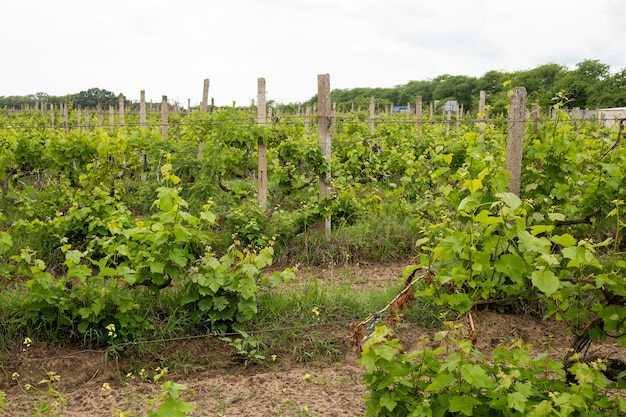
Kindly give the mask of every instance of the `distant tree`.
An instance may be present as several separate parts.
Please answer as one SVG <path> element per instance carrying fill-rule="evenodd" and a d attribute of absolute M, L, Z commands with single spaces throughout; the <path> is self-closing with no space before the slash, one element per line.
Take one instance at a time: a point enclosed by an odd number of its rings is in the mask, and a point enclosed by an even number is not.
<path fill-rule="evenodd" d="M 589 93 L 588 102 L 595 107 L 605 108 L 612 107 L 626 107 L 626 68 L 625 68 L 615 74 L 607 77 L 603 80 L 597 83 L 590 89 Z"/>
<path fill-rule="evenodd" d="M 399 91 L 398 104 L 414 103 L 417 96 L 421 96 L 423 103 L 428 103 L 433 101 L 433 93 L 435 86 L 432 81 L 425 80 L 417 81 L 412 80 L 406 84 L 398 87 Z"/>
<path fill-rule="evenodd" d="M 600 104 L 595 102 L 589 102 L 589 97 L 596 86 L 610 76 L 610 66 L 601 63 L 597 60 L 586 60 L 578 64 L 576 69 L 567 73 L 555 83 L 556 91 L 564 91 L 572 100 L 568 103 L 568 107 L 578 107 L 583 108 L 594 107 Z"/>
<path fill-rule="evenodd" d="M 560 79 L 567 74 L 567 67 L 557 64 L 545 64 L 530 70 L 517 72 L 513 75 L 512 80 L 514 86 L 524 86 L 528 92 L 528 103 L 538 103 L 541 108 L 547 108 L 553 103 L 552 98 L 558 93 L 556 86 Z"/>
<path fill-rule="evenodd" d="M 476 78 L 467 76 L 459 75 L 455 76 L 451 75 L 446 75 L 441 77 L 438 77 L 439 81 L 433 92 L 433 99 L 442 101 L 453 98 L 467 111 L 474 109 L 477 105 L 473 99 L 477 82 Z"/>
<path fill-rule="evenodd" d="M 487 72 L 481 77 L 477 79 L 476 84 L 476 93 L 479 93 L 479 91 L 485 91 L 487 95 L 494 95 L 505 91 L 504 82 L 511 79 L 512 75 L 509 73 L 502 72 L 500 71 L 492 70 Z"/>
<path fill-rule="evenodd" d="M 99 102 L 105 109 L 109 105 L 115 105 L 118 101 L 118 97 L 112 92 L 98 88 L 91 88 L 89 89 L 78 93 L 71 96 L 74 106 L 79 106 L 85 108 L 95 108 Z"/>
<path fill-rule="evenodd" d="M 331 101 L 337 104 L 337 109 L 344 111 L 350 109 L 352 105 L 367 110 L 371 96 L 375 97 L 378 108 L 391 103 L 402 105 L 415 102 L 416 96 L 421 96 L 425 106 L 437 100 L 442 101 L 455 98 L 467 111 L 475 111 L 478 103 L 480 91 L 486 91 L 490 115 L 505 114 L 509 101 L 507 93 L 511 87 L 525 87 L 528 92 L 528 103 L 537 103 L 544 109 L 548 109 L 553 103 L 552 99 L 560 91 L 564 91 L 572 100 L 567 106 L 572 107 L 592 108 L 598 106 L 604 107 L 622 105 L 625 101 L 624 95 L 626 95 L 624 70 L 611 77 L 608 66 L 596 60 L 586 60 L 577 64 L 576 69 L 570 71 L 565 66 L 553 63 L 542 65 L 530 70 L 514 72 L 506 72 L 494 70 L 486 72 L 482 77 L 476 78 L 460 75 L 443 74 L 428 80 L 412 80 L 402 85 L 398 85 L 392 88 L 357 88 L 331 91 Z M 314 104 L 317 100 L 317 96 L 313 96 L 306 104 Z M 505 86 L 504 82 L 511 80 L 512 84 Z"/>

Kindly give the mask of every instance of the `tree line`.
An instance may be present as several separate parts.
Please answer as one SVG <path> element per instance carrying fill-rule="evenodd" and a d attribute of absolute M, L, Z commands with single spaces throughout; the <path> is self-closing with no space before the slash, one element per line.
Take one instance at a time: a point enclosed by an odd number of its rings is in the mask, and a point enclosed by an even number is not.
<path fill-rule="evenodd" d="M 569 108 L 575 107 L 593 109 L 626 106 L 626 68 L 611 74 L 610 66 L 595 60 L 586 60 L 577 64 L 572 71 L 565 66 L 553 63 L 545 64 L 529 70 L 511 72 L 491 70 L 479 77 L 445 74 L 429 80 L 410 81 L 405 84 L 389 88 L 368 88 L 336 89 L 331 92 L 331 99 L 341 111 L 351 110 L 352 106 L 368 109 L 371 96 L 376 98 L 378 104 L 410 105 L 415 106 L 416 97 L 421 95 L 423 103 L 444 103 L 449 100 L 456 100 L 466 111 L 477 112 L 480 91 L 486 91 L 490 111 L 497 113 L 504 112 L 509 101 L 508 92 L 511 86 L 524 86 L 528 93 L 528 103 L 536 103 L 544 110 L 555 104 L 553 100 L 559 92 L 563 92 L 568 101 L 565 106 Z M 315 95 L 308 103 L 313 104 L 317 99 Z"/>
<path fill-rule="evenodd" d="M 480 91 L 487 92 L 487 102 L 491 112 L 499 113 L 504 112 L 508 103 L 508 91 L 511 86 L 523 86 L 528 90 L 528 103 L 536 103 L 543 109 L 549 108 L 553 103 L 553 99 L 559 92 L 563 92 L 568 101 L 564 106 L 593 109 L 626 106 L 626 67 L 612 74 L 610 66 L 595 60 L 584 60 L 571 70 L 563 65 L 552 63 L 544 64 L 533 69 L 513 72 L 490 70 L 480 77 L 444 74 L 428 80 L 412 80 L 404 84 L 389 88 L 366 88 L 336 89 L 331 92 L 331 101 L 336 104 L 338 110 L 345 111 L 360 107 L 367 110 L 370 98 L 374 97 L 379 105 L 409 105 L 414 106 L 416 97 L 421 95 L 423 103 L 444 103 L 449 100 L 456 100 L 465 111 L 477 112 Z M 0 96 L 0 108 L 23 108 L 40 103 L 54 104 L 58 109 L 60 102 L 67 102 L 70 108 L 95 108 L 99 103 L 104 110 L 110 105 L 117 106 L 119 98 L 117 94 L 100 88 L 91 88 L 85 91 L 64 96 L 51 96 L 45 93 L 38 93 L 25 96 Z M 298 103 L 278 104 L 281 110 L 289 111 L 297 108 Z M 316 104 L 318 95 L 314 95 L 305 104 Z M 133 103 L 127 102 L 130 107 Z"/>
<path fill-rule="evenodd" d="M 37 103 L 47 105 L 53 104 L 57 109 L 62 102 L 66 102 L 70 108 L 95 108 L 100 104 L 103 109 L 107 109 L 109 105 L 117 105 L 119 101 L 118 95 L 110 91 L 99 88 L 92 88 L 78 93 L 61 96 L 56 96 L 50 95 L 44 92 L 40 92 L 23 96 L 0 96 L 0 108 L 24 108 L 29 106 L 33 106 Z"/>

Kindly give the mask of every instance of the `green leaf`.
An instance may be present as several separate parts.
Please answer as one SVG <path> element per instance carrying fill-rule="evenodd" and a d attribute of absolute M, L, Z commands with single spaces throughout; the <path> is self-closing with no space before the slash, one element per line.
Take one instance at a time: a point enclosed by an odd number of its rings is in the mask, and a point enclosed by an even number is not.
<path fill-rule="evenodd" d="M 117 276 L 117 272 L 116 269 L 109 267 L 102 267 L 99 272 L 99 276 L 106 277 L 115 277 Z"/>
<path fill-rule="evenodd" d="M 174 236 L 176 241 L 179 242 L 187 242 L 190 240 L 191 234 L 188 229 L 183 226 L 179 224 L 175 224 L 174 227 Z"/>
<path fill-rule="evenodd" d="M 172 398 L 167 398 L 162 402 L 154 416 L 159 417 L 187 417 L 187 413 L 195 411 L 192 405 L 181 400 L 177 400 Z"/>
<path fill-rule="evenodd" d="M 442 294 L 441 299 L 442 301 L 447 303 L 452 308 L 456 311 L 463 313 L 470 310 L 474 305 L 474 303 L 469 297 L 466 293 L 456 293 L 454 294 Z"/>
<path fill-rule="evenodd" d="M 164 272 L 165 264 L 161 262 L 150 262 L 149 264 L 150 272 L 158 274 L 162 274 Z"/>
<path fill-rule="evenodd" d="M 1 255 L 5 253 L 13 246 L 13 242 L 10 234 L 6 232 L 2 231 L 0 231 L 0 255 Z"/>
<path fill-rule="evenodd" d="M 131 257 L 129 249 L 127 245 L 123 244 L 118 246 L 117 246 L 115 250 L 121 255 L 126 257 L 129 258 Z"/>
<path fill-rule="evenodd" d="M 505 203 L 507 206 L 514 210 L 518 208 L 521 204 L 522 203 L 519 197 L 516 195 L 512 193 L 507 192 L 505 193 L 497 193 L 495 196 Z"/>
<path fill-rule="evenodd" d="M 531 227 L 531 233 L 534 237 L 535 236 L 539 234 L 551 232 L 554 228 L 554 225 L 535 225 Z"/>
<path fill-rule="evenodd" d="M 65 258 L 66 260 L 64 264 L 69 267 L 80 264 L 83 254 L 81 251 L 77 250 L 68 250 L 65 254 Z"/>
<path fill-rule="evenodd" d="M 470 180 L 466 180 L 464 183 L 465 185 L 471 193 L 473 193 L 481 189 L 483 185 L 481 180 L 479 179 L 474 179 Z"/>
<path fill-rule="evenodd" d="M 468 396 L 454 396 L 450 398 L 449 411 L 453 413 L 456 412 L 460 412 L 467 416 L 473 416 L 473 407 L 476 405 L 480 405 L 481 403 L 478 399 Z"/>
<path fill-rule="evenodd" d="M 565 215 L 561 213 L 550 213 L 549 212 L 548 217 L 551 221 L 557 222 L 555 221 L 565 221 Z"/>
<path fill-rule="evenodd" d="M 240 299 L 237 305 L 237 315 L 236 317 L 237 321 L 242 322 L 249 320 L 258 312 L 256 301 L 255 299 L 251 300 Z"/>
<path fill-rule="evenodd" d="M 67 269 L 67 274 L 68 278 L 77 278 L 80 282 L 84 283 L 87 278 L 92 276 L 92 271 L 88 266 L 84 265 L 75 265 Z"/>
<path fill-rule="evenodd" d="M 493 387 L 493 381 L 486 372 L 480 365 L 475 364 L 465 363 L 459 367 L 462 376 L 467 382 L 475 387 L 480 388 L 486 388 Z"/>
<path fill-rule="evenodd" d="M 366 372 L 371 373 L 374 369 L 379 358 L 378 357 L 374 352 L 372 349 L 365 351 L 366 350 L 363 351 L 362 356 L 359 361 L 359 364 L 365 367 L 366 371 Z"/>
<path fill-rule="evenodd" d="M 548 296 L 550 296 L 556 292 L 560 287 L 560 280 L 552 271 L 548 270 L 540 270 L 532 272 L 532 282 L 535 287 Z"/>
<path fill-rule="evenodd" d="M 253 298 L 257 290 L 256 283 L 254 279 L 250 277 L 245 277 L 247 278 L 242 278 L 239 282 L 237 286 L 237 290 L 240 294 L 242 298 L 248 300 Z"/>
<path fill-rule="evenodd" d="M 180 248 L 174 248 L 170 251 L 169 255 L 169 259 L 181 268 L 186 266 L 188 262 L 187 256 L 187 252 L 184 250 Z"/>
<path fill-rule="evenodd" d="M 179 397 L 180 396 L 180 392 L 183 391 L 187 390 L 187 386 L 183 384 L 172 382 L 174 381 L 165 381 L 162 385 L 161 387 L 162 391 L 167 393 L 170 397 L 175 399 Z"/>
<path fill-rule="evenodd" d="M 387 408 L 389 411 L 393 411 L 397 404 L 397 402 L 393 400 L 393 399 L 389 393 L 384 393 L 379 400 L 380 406 Z"/>
<path fill-rule="evenodd" d="M 206 297 L 201 299 L 198 303 L 198 307 L 202 312 L 207 311 L 211 309 L 213 305 L 213 298 L 211 297 Z"/>
<path fill-rule="evenodd" d="M 604 324 L 603 330 L 607 332 L 614 332 L 622 328 L 624 321 L 626 318 L 626 310 L 623 306 L 613 305 L 608 305 L 601 310 L 598 314 L 603 320 Z"/>
<path fill-rule="evenodd" d="M 572 246 L 563 248 L 562 253 L 564 258 L 570 259 L 567 266 L 570 267 L 575 267 L 577 268 L 585 265 L 589 265 L 601 269 L 602 267 L 592 251 L 585 246 L 581 245 L 582 246 Z"/>
<path fill-rule="evenodd" d="M 254 278 L 255 276 L 259 271 L 257 267 L 254 264 L 250 263 L 244 263 L 241 267 L 242 272 L 247 276 L 250 278 Z"/>
<path fill-rule="evenodd" d="M 519 245 L 522 252 L 527 253 L 549 254 L 551 249 L 551 243 L 548 239 L 543 237 L 539 238 L 532 235 L 527 231 L 523 231 L 518 234 L 519 240 Z"/>
<path fill-rule="evenodd" d="M 474 217 L 474 220 L 484 225 L 489 225 L 501 223 L 503 221 L 502 217 L 497 216 L 493 216 L 489 215 L 492 214 L 487 210 L 482 210 L 479 214 Z"/>
<path fill-rule="evenodd" d="M 211 225 L 215 224 L 216 220 L 216 215 L 211 212 L 208 211 L 204 211 L 200 213 L 200 218 L 205 221 Z"/>
<path fill-rule="evenodd" d="M 168 192 L 169 193 L 163 193 L 160 197 L 158 201 L 159 210 L 167 212 L 170 211 L 174 208 L 174 199 L 172 193 Z"/>
<path fill-rule="evenodd" d="M 446 372 L 444 373 L 439 373 L 433 380 L 425 389 L 426 392 L 438 392 L 442 390 L 446 390 L 453 386 L 456 379 L 453 373 Z"/>
<path fill-rule="evenodd" d="M 213 298 L 213 308 L 218 311 L 222 311 L 228 307 L 228 301 L 225 297 L 221 296 Z"/>
<path fill-rule="evenodd" d="M 528 266 L 524 259 L 512 254 L 504 254 L 494 264 L 496 271 L 497 271 L 509 277 L 514 283 L 523 284 L 527 275 Z"/>
<path fill-rule="evenodd" d="M 119 276 L 123 277 L 126 282 L 131 285 L 135 283 L 136 282 L 137 274 L 135 270 L 125 265 L 121 265 L 116 268 L 116 269 L 118 276 Z"/>
<path fill-rule="evenodd" d="M 388 345 L 384 344 L 379 344 L 374 347 L 373 350 L 376 355 L 388 361 L 391 361 L 395 357 L 396 351 L 394 348 Z"/>
<path fill-rule="evenodd" d="M 572 235 L 568 234 L 562 234 L 564 235 L 559 235 L 553 236 L 549 239 L 556 244 L 558 244 L 564 246 L 572 246 L 576 244 L 577 242 L 575 238 Z"/>
<path fill-rule="evenodd" d="M 526 407 L 526 403 L 528 400 L 524 395 L 519 392 L 513 392 L 508 394 L 507 395 L 507 399 L 508 407 L 516 410 L 520 412 L 520 413 L 524 413 Z"/>

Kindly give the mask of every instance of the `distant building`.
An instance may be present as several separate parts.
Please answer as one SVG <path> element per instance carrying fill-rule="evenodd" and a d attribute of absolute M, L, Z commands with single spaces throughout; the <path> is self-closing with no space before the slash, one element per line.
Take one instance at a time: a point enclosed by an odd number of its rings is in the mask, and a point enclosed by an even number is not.
<path fill-rule="evenodd" d="M 449 100 L 444 103 L 441 108 L 443 112 L 447 113 L 448 112 L 455 113 L 458 111 L 459 107 L 458 102 L 455 100 Z"/>
<path fill-rule="evenodd" d="M 616 124 L 618 119 L 626 118 L 626 107 L 617 107 L 615 108 L 608 108 L 600 109 L 596 110 L 597 119 L 601 122 L 603 126 L 608 127 L 612 126 Z"/>

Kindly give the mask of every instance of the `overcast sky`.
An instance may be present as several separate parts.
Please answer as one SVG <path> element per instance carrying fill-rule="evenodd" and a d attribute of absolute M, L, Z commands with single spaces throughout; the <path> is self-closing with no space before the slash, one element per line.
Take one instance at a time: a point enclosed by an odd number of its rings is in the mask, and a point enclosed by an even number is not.
<path fill-rule="evenodd" d="M 189 98 L 193 106 L 201 101 L 203 80 L 210 79 L 209 95 L 219 105 L 232 103 L 246 105 L 257 96 L 257 78 L 266 78 L 267 99 L 285 103 L 305 101 L 317 93 L 317 74 L 330 74 L 331 88 L 390 87 L 414 80 L 427 80 L 443 74 L 479 76 L 490 70 L 514 71 L 531 69 L 547 63 L 562 64 L 571 69 L 585 59 L 600 60 L 615 72 L 626 68 L 626 6 L 623 0 L 221 0 L 107 0 L 3 0 L 0 6 L 0 96 L 23 95 L 45 92 L 51 95 L 65 95 L 97 87 L 137 100 L 143 88 L 148 100 L 160 101 L 163 94 L 186 105 Z"/>

